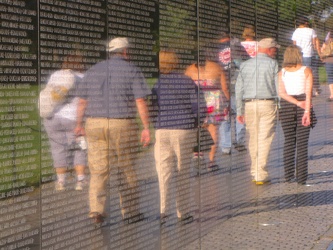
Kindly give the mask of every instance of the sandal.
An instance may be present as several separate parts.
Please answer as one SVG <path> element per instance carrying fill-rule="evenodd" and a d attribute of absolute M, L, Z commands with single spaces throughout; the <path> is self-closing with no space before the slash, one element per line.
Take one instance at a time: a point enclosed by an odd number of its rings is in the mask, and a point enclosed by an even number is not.
<path fill-rule="evenodd" d="M 328 97 L 326 101 L 329 102 L 333 102 L 333 98 L 330 97 L 329 99 Z"/>

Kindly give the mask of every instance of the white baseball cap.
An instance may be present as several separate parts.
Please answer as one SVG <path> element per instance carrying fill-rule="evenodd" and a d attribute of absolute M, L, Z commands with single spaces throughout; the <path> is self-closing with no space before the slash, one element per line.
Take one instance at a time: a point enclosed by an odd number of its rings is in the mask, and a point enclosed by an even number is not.
<path fill-rule="evenodd" d="M 116 51 L 125 48 L 127 48 L 129 45 L 128 39 L 124 37 L 118 37 L 113 39 L 109 42 L 107 49 L 105 50 L 111 52 L 113 51 Z"/>
<path fill-rule="evenodd" d="M 261 40 L 260 39 L 258 46 L 262 48 L 271 48 L 275 47 L 276 48 L 280 48 L 280 45 L 274 40 L 276 39 L 270 38 L 265 38 Z"/>

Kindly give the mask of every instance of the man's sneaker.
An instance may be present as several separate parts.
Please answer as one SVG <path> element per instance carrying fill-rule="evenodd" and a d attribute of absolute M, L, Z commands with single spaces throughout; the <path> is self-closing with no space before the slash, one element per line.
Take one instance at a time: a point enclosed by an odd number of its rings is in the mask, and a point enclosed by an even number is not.
<path fill-rule="evenodd" d="M 77 181 L 75 188 L 75 190 L 80 191 L 81 191 L 85 188 L 86 184 L 86 182 L 84 181 Z"/>
<path fill-rule="evenodd" d="M 55 190 L 58 191 L 64 191 L 65 190 L 65 186 L 64 182 L 60 182 L 58 180 L 55 184 Z"/>
<path fill-rule="evenodd" d="M 230 155 L 231 153 L 231 149 L 229 148 L 223 148 L 222 150 L 222 154 L 225 155 Z"/>

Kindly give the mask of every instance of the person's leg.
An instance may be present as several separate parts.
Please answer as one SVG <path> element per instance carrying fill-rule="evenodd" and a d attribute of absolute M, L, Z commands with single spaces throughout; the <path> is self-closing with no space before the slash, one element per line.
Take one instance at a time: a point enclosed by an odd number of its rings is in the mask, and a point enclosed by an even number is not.
<path fill-rule="evenodd" d="M 311 67 L 313 74 L 313 93 L 315 96 L 319 95 L 321 91 L 320 87 L 319 78 L 319 70 L 318 68 L 319 64 L 319 60 L 318 55 L 312 57 Z"/>
<path fill-rule="evenodd" d="M 177 157 L 177 163 L 176 186 L 176 199 L 177 217 L 182 218 L 187 215 L 190 211 L 191 193 L 190 181 L 191 159 L 191 149 L 195 143 L 195 130 L 174 130 L 170 138 L 171 140 L 171 145 Z"/>
<path fill-rule="evenodd" d="M 232 143 L 231 142 L 231 123 L 230 119 L 226 121 L 224 121 L 222 122 L 219 128 L 219 137 L 220 135 L 219 145 L 222 151 L 222 153 L 230 154 L 231 150 Z"/>
<path fill-rule="evenodd" d="M 295 177 L 295 169 L 296 137 L 296 106 L 285 101 L 281 101 L 281 111 L 279 116 L 284 135 L 284 146 L 283 153 L 284 173 L 285 181 L 289 181 Z"/>
<path fill-rule="evenodd" d="M 249 136 L 249 142 L 248 144 L 249 152 L 251 160 L 251 175 L 253 179 L 253 180 L 257 180 L 257 163 L 258 145 L 257 122 L 257 107 L 256 102 L 246 102 L 245 105 L 245 117 L 246 129 L 247 133 Z"/>
<path fill-rule="evenodd" d="M 218 141 L 218 130 L 217 125 L 213 124 L 208 124 L 207 130 L 208 130 L 214 142 L 214 145 L 211 146 L 211 150 L 209 154 L 210 165 L 214 165 L 215 163 L 215 155 L 217 147 Z"/>
<path fill-rule="evenodd" d="M 330 94 L 329 99 L 328 97 L 327 101 L 333 101 L 333 63 L 325 63 L 325 66 L 327 78 L 327 82 L 329 86 Z"/>
<path fill-rule="evenodd" d="M 139 218 L 133 218 L 140 215 L 139 208 L 139 201 L 138 180 L 135 168 L 135 163 L 139 147 L 139 142 L 138 138 L 139 132 L 138 125 L 134 119 L 109 119 L 108 132 L 110 140 L 109 142 L 110 158 L 110 167 L 113 168 L 117 165 L 118 183 L 118 189 L 119 193 L 121 210 L 123 218 L 130 223 L 139 219 Z M 111 153 L 114 146 L 117 155 Z M 117 161 L 116 164 L 112 162 Z"/>
<path fill-rule="evenodd" d="M 245 148 L 245 142 L 246 132 L 245 125 L 240 123 L 235 119 L 233 123 L 233 125 L 235 129 L 236 149 L 239 150 L 244 150 Z M 232 94 L 230 103 L 231 105 L 231 114 L 232 114 L 236 113 L 236 109 L 235 96 L 233 95 Z"/>
<path fill-rule="evenodd" d="M 73 162 L 72 160 L 73 163 L 77 178 L 77 183 L 75 189 L 78 190 L 82 190 L 84 185 L 85 173 L 85 167 L 87 163 L 86 151 L 78 148 L 77 148 L 72 152 Z M 75 126 L 76 126 L 76 122 L 75 120 L 63 119 L 62 123 L 66 129 L 65 133 L 67 140 L 68 145 L 77 145 L 77 141 L 76 140 L 77 138 L 74 132 Z"/>
<path fill-rule="evenodd" d="M 330 97 L 330 99 L 333 99 L 333 82 L 331 83 L 329 83 Z"/>
<path fill-rule="evenodd" d="M 68 142 L 66 136 L 66 128 L 62 124 L 60 119 L 56 117 L 51 117 L 53 118 L 43 120 L 44 127 L 49 139 L 50 146 L 53 163 L 57 177 L 57 181 L 55 185 L 56 190 L 60 191 L 61 190 L 65 190 L 65 186 L 68 163 Z"/>
<path fill-rule="evenodd" d="M 257 181 L 265 181 L 268 179 L 267 164 L 272 142 L 275 134 L 277 107 L 276 103 L 273 101 L 264 101 L 260 100 L 258 103 L 258 112 L 259 116 L 258 131 L 258 155 L 257 176 Z"/>
<path fill-rule="evenodd" d="M 236 141 L 238 148 L 239 148 L 245 145 L 245 141 L 246 131 L 245 125 L 240 123 L 237 121 L 235 121 L 236 133 Z"/>
<path fill-rule="evenodd" d="M 109 175 L 108 148 L 108 144 L 106 131 L 108 127 L 108 123 L 107 119 L 92 118 L 88 118 L 86 122 L 85 128 L 88 146 L 88 164 L 90 172 L 89 200 L 90 210 L 89 217 L 95 218 L 98 215 L 106 216 L 105 210 L 106 192 L 106 185 Z"/>
<path fill-rule="evenodd" d="M 169 197 L 170 183 L 173 171 L 173 154 L 172 149 L 170 143 L 170 137 L 173 133 L 173 130 L 160 129 L 155 131 L 155 142 L 154 151 L 155 163 L 158 176 L 160 196 L 160 213 L 165 216 Z"/>
<path fill-rule="evenodd" d="M 306 127 L 302 125 L 302 117 L 304 112 L 305 111 L 299 108 L 298 109 L 298 119 L 296 131 L 296 143 L 297 147 L 296 164 L 296 172 L 297 182 L 300 184 L 305 184 L 308 176 L 308 143 L 310 132 L 310 126 Z"/>

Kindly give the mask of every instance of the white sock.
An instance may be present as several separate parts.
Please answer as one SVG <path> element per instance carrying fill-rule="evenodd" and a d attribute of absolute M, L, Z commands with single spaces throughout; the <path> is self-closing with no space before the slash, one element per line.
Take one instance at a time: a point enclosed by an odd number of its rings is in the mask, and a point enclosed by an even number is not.
<path fill-rule="evenodd" d="M 67 174 L 57 174 L 57 178 L 58 182 L 60 182 L 65 183 L 66 175 Z"/>

